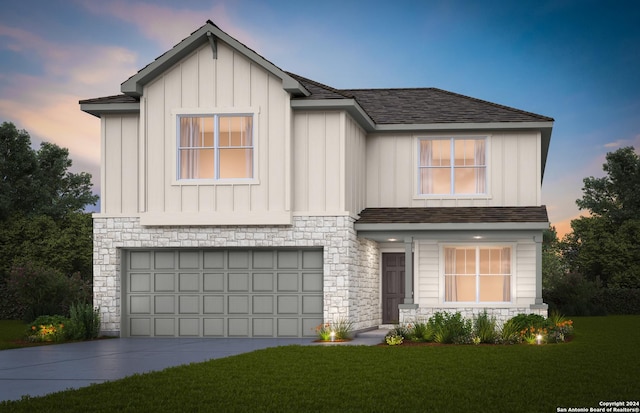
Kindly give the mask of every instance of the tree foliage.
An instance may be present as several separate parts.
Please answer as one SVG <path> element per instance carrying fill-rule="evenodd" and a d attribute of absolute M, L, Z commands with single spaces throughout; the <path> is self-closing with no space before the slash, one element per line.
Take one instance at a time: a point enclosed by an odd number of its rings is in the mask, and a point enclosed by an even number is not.
<path fill-rule="evenodd" d="M 606 176 L 599 178 L 589 177 L 584 179 L 583 197 L 576 202 L 580 209 L 589 211 L 590 216 L 577 218 L 571 222 L 572 232 L 563 240 L 562 247 L 564 257 L 571 271 L 580 273 L 592 281 L 601 280 L 604 285 L 625 288 L 640 288 L 640 157 L 635 152 L 633 147 L 625 147 L 606 155 L 606 162 L 603 166 Z"/>
<path fill-rule="evenodd" d="M 91 175 L 85 172 L 75 173 L 67 171 L 72 165 L 68 150 L 51 143 L 42 143 L 38 151 L 31 148 L 30 136 L 26 131 L 17 129 L 13 123 L 3 122 L 0 126 L 0 221 L 4 221 L 16 214 L 27 216 L 45 215 L 58 219 L 69 213 L 82 211 L 87 205 L 95 205 L 98 197 L 91 192 Z"/>

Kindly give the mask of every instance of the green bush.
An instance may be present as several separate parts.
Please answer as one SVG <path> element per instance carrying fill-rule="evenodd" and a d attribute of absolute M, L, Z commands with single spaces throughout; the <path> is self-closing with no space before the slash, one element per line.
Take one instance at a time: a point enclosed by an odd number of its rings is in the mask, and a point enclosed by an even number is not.
<path fill-rule="evenodd" d="M 429 319 L 428 324 L 430 330 L 433 331 L 433 342 L 449 344 L 451 343 L 460 344 L 471 342 L 472 324 L 471 320 L 465 320 L 460 312 L 453 313 L 443 312 L 437 312 Z"/>
<path fill-rule="evenodd" d="M 603 308 L 608 315 L 640 315 L 640 289 L 634 288 L 603 288 L 598 291 L 593 300 L 595 307 Z"/>
<path fill-rule="evenodd" d="M 100 331 L 100 313 L 98 308 L 94 308 L 91 304 L 85 303 L 73 303 L 70 308 L 70 323 L 66 335 L 69 340 L 88 340 L 98 338 Z"/>
<path fill-rule="evenodd" d="M 545 300 L 549 305 L 550 311 L 556 311 L 571 316 L 585 316 L 606 315 L 606 308 L 596 300 L 603 288 L 597 282 L 589 280 L 579 274 L 567 274 L 559 280 L 557 280 L 553 288 L 543 290 L 543 296 Z"/>
<path fill-rule="evenodd" d="M 30 322 L 41 315 L 62 314 L 68 314 L 70 305 L 75 302 L 88 302 L 91 296 L 91 285 L 87 282 L 83 281 L 78 274 L 69 277 L 56 270 L 45 268 L 38 268 L 27 265 L 23 267 L 14 267 L 7 283 L 7 288 L 15 297 L 17 301 L 17 306 L 22 306 L 24 310 L 23 318 L 25 322 Z"/>
<path fill-rule="evenodd" d="M 433 341 L 433 337 L 434 333 L 427 322 L 422 321 L 418 321 L 413 324 L 412 338 L 411 339 L 415 341 Z"/>
<path fill-rule="evenodd" d="M 473 333 L 474 337 L 478 343 L 489 343 L 493 344 L 497 341 L 498 337 L 497 328 L 496 330 L 497 323 L 495 317 L 489 317 L 485 309 L 485 312 L 479 314 L 475 317 L 473 321 Z"/>

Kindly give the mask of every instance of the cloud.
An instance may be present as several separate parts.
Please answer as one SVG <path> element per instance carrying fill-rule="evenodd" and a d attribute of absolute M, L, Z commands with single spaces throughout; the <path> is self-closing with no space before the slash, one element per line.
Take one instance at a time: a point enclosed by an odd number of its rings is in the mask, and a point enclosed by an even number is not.
<path fill-rule="evenodd" d="M 80 4 L 92 13 L 103 16 L 108 15 L 134 25 L 147 38 L 158 43 L 164 51 L 169 49 L 178 43 L 210 19 L 223 30 L 229 33 L 233 33 L 234 38 L 248 45 L 255 45 L 259 43 L 258 38 L 250 34 L 239 25 L 234 23 L 226 10 L 224 3 L 213 4 L 209 9 L 201 10 L 188 9 L 181 6 L 171 7 L 150 3 L 140 2 L 132 4 L 124 0 L 108 1 L 80 0 Z"/>

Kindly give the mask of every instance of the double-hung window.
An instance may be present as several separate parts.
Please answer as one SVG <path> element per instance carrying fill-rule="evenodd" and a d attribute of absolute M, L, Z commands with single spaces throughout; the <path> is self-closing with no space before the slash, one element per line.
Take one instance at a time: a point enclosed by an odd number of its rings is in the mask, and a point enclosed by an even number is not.
<path fill-rule="evenodd" d="M 424 138 L 419 140 L 419 162 L 418 171 L 419 193 L 427 195 L 459 195 L 486 194 L 486 169 L 486 138 L 444 138 L 430 139 Z"/>
<path fill-rule="evenodd" d="M 247 179 L 254 178 L 254 149 L 253 116 L 241 114 L 217 114 L 213 115 L 178 115 L 177 121 L 178 149 L 177 160 L 178 164 L 177 173 L 180 180 L 211 179 L 215 180 L 230 179 Z"/>
<path fill-rule="evenodd" d="M 444 254 L 445 302 L 511 302 L 511 288 L 512 270 L 511 247 L 507 246 L 445 246 Z"/>

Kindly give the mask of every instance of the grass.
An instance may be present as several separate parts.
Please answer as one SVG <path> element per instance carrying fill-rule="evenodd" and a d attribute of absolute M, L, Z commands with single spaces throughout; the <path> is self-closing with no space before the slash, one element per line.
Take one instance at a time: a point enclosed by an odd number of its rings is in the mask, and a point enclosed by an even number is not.
<path fill-rule="evenodd" d="M 562 344 L 495 346 L 363 347 L 341 346 L 291 346 L 262 350 L 242 355 L 174 368 L 38 398 L 27 398 L 20 401 L 0 403 L 0 412 L 88 412 L 137 411 L 304 412 L 337 411 L 348 412 L 422 411 L 439 412 L 475 411 L 490 412 L 553 412 L 559 407 L 597 407 L 600 401 L 629 401 L 638 399 L 637 383 L 640 364 L 637 350 L 640 346 L 640 316 L 574 318 L 576 334 L 572 342 Z"/>
<path fill-rule="evenodd" d="M 23 345 L 15 341 L 20 340 L 24 338 L 25 335 L 26 325 L 22 322 L 18 320 L 0 320 L 0 350 L 10 349 L 15 348 L 23 347 Z"/>

